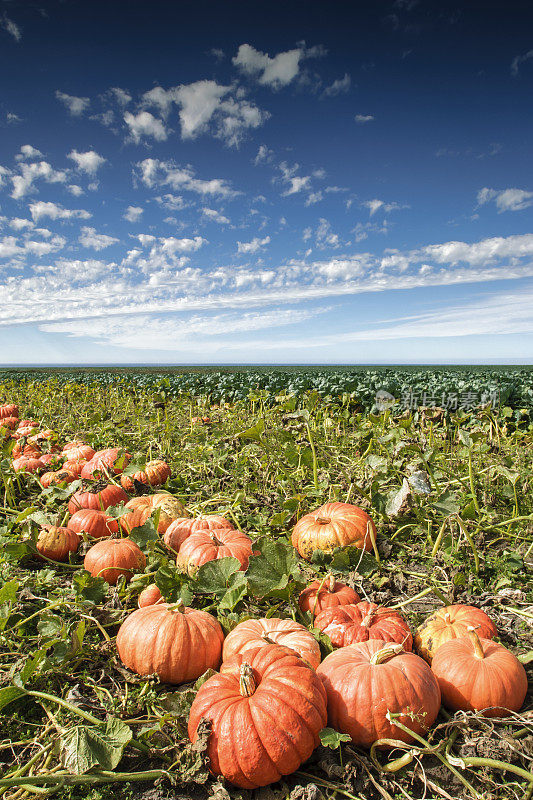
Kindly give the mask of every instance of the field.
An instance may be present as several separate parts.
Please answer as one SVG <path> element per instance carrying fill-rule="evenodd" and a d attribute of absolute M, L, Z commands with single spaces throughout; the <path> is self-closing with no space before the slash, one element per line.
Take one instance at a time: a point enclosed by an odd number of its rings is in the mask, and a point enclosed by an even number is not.
<path fill-rule="evenodd" d="M 327 727 L 310 759 L 284 780 L 251 792 L 210 776 L 205 759 L 206 735 L 190 745 L 186 720 L 199 683 L 174 686 L 133 674 L 118 659 L 114 640 L 121 624 L 136 607 L 140 590 L 154 580 L 166 599 L 210 611 L 228 634 L 241 620 L 263 617 L 292 618 L 313 631 L 324 657 L 333 650 L 329 638 L 312 627 L 312 617 L 299 609 L 298 595 L 311 580 L 331 574 L 373 602 L 400 610 L 413 632 L 429 613 L 444 605 L 463 603 L 481 607 L 497 625 L 498 639 L 529 669 L 533 659 L 533 495 L 532 489 L 533 371 L 528 368 L 348 368 L 219 370 L 1 370 L 0 403 L 16 403 L 22 416 L 55 433 L 41 447 L 81 439 L 96 449 L 118 446 L 133 455 L 129 473 L 153 459 L 165 459 L 172 472 L 163 489 L 182 501 L 191 515 L 221 514 L 253 539 L 254 554 L 245 573 L 234 558 L 209 562 L 191 575 L 179 569 L 157 532 L 158 516 L 131 532 L 147 559 L 146 569 L 113 587 L 83 570 L 83 557 L 91 545 L 87 536 L 68 563 L 39 559 L 35 543 L 41 525 L 67 523 L 67 500 L 80 488 L 80 480 L 43 489 L 38 474 L 13 471 L 13 439 L 3 439 L 1 471 L 0 629 L 2 633 L 0 788 L 7 800 L 44 797 L 101 799 L 120 792 L 125 799 L 276 800 L 471 798 L 531 798 L 533 794 L 533 702 L 530 690 L 519 713 L 488 719 L 475 712 L 450 713 L 442 708 L 434 725 L 411 746 L 369 752 Z M 351 548 L 304 561 L 291 545 L 290 534 L 299 517 L 329 501 L 353 502 L 368 512 L 377 524 L 377 539 L 369 552 Z M 398 402 L 378 401 L 377 390 L 388 392 Z M 119 505 L 108 512 L 119 519 L 124 512 Z"/>

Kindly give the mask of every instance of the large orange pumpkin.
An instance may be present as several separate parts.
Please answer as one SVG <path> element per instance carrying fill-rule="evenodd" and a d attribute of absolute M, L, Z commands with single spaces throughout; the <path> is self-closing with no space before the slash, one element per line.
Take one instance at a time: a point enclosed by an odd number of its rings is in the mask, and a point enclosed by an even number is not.
<path fill-rule="evenodd" d="M 41 556 L 56 561 L 67 561 L 70 553 L 75 553 L 78 549 L 80 540 L 78 534 L 66 528 L 55 526 L 45 526 L 40 531 L 36 543 L 36 547 Z"/>
<path fill-rule="evenodd" d="M 209 561 L 230 557 L 236 558 L 240 563 L 240 569 L 244 571 L 248 568 L 249 558 L 252 553 L 252 541 L 246 534 L 240 531 L 229 529 L 220 529 L 215 531 L 200 531 L 189 536 L 180 547 L 177 558 L 177 564 L 191 574 L 199 567 Z"/>
<path fill-rule="evenodd" d="M 402 644 L 406 651 L 411 651 L 413 641 L 409 626 L 398 612 L 366 601 L 362 601 L 356 604 L 339 606 L 335 608 L 326 608 L 315 617 L 314 626 L 329 636 L 333 645 L 337 647 L 344 647 L 348 645 L 372 639 Z"/>
<path fill-rule="evenodd" d="M 333 502 L 324 505 L 315 511 L 302 517 L 295 526 L 292 535 L 292 543 L 302 557 L 310 561 L 314 551 L 319 550 L 329 553 L 339 547 L 354 546 L 367 550 L 372 550 L 372 542 L 371 533 L 375 538 L 376 530 L 374 523 L 369 515 L 359 507 L 348 503 Z"/>
<path fill-rule="evenodd" d="M 93 509 L 81 509 L 73 514 L 67 523 L 67 527 L 79 534 L 86 533 L 92 537 L 97 539 L 108 538 L 119 531 L 119 527 L 118 520 L 101 511 Z"/>
<path fill-rule="evenodd" d="M 524 667 L 512 653 L 501 645 L 489 639 L 479 638 L 473 627 L 469 626 L 466 637 L 449 640 L 440 646 L 433 657 L 431 668 L 437 679 L 441 690 L 444 705 L 453 711 L 482 711 L 485 717 L 507 716 L 510 711 L 519 711 L 524 701 L 527 692 L 528 682 Z"/>
<path fill-rule="evenodd" d="M 66 456 L 68 460 L 75 460 L 84 459 L 85 461 L 89 461 L 95 456 L 95 451 L 91 446 L 86 444 L 82 441 L 75 441 L 66 444 L 62 449 L 62 454 Z"/>
<path fill-rule="evenodd" d="M 25 437 L 15 443 L 11 454 L 13 458 L 17 458 L 23 456 L 30 458 L 39 458 L 42 454 L 40 446 L 36 443 L 30 443 L 26 441 Z"/>
<path fill-rule="evenodd" d="M 417 734 L 424 733 L 433 723 L 437 716 L 440 706 L 441 693 L 436 679 L 426 662 L 415 654 L 403 652 L 402 646 L 373 639 L 339 649 L 327 656 L 318 668 L 317 673 L 323 681 L 328 697 L 328 724 L 336 730 L 350 735 L 354 744 L 368 748 L 377 740 L 385 738 L 410 742 L 413 738 L 387 718 L 388 713 L 400 714 L 399 722 Z"/>
<path fill-rule="evenodd" d="M 131 512 L 120 518 L 120 523 L 123 529 L 128 533 L 135 528 L 143 525 L 152 514 L 159 509 L 159 515 L 158 532 L 163 534 L 167 530 L 173 520 L 186 515 L 186 510 L 182 503 L 170 494 L 162 493 L 144 496 L 133 498 L 126 504 L 126 508 Z"/>
<path fill-rule="evenodd" d="M 309 612 L 314 616 L 327 608 L 331 608 L 345 605 L 358 603 L 361 597 L 352 589 L 342 582 L 337 582 L 331 574 L 325 578 L 313 581 L 307 588 L 300 593 L 298 601 L 301 612 Z"/>
<path fill-rule="evenodd" d="M 234 655 L 241 654 L 245 655 L 249 650 L 270 644 L 278 644 L 288 647 L 294 651 L 314 669 L 319 665 L 321 658 L 320 648 L 318 643 L 309 631 L 298 622 L 273 617 L 247 620 L 240 623 L 229 633 L 224 642 L 223 659 L 225 661 Z"/>
<path fill-rule="evenodd" d="M 449 640 L 467 636 L 467 626 L 473 626 L 481 638 L 492 639 L 497 635 L 497 629 L 492 621 L 485 612 L 478 608 L 470 605 L 457 604 L 438 609 L 429 616 L 418 628 L 415 634 L 414 643 L 418 654 L 431 664 L 433 656 L 441 645 Z"/>
<path fill-rule="evenodd" d="M 129 463 L 131 456 L 128 452 L 120 448 L 108 448 L 104 450 L 97 451 L 91 459 L 83 468 L 81 475 L 82 479 L 93 479 L 96 475 L 100 474 L 104 476 L 113 474 L 117 475 L 121 473 Z"/>
<path fill-rule="evenodd" d="M 94 491 L 86 491 L 79 489 L 70 499 L 68 505 L 68 511 L 72 514 L 83 508 L 105 511 L 108 507 L 128 502 L 128 496 L 121 487 L 113 484 L 103 485 L 102 488 L 95 486 Z"/>
<path fill-rule="evenodd" d="M 84 568 L 94 577 L 101 577 L 111 585 L 115 585 L 121 575 L 125 576 L 126 580 L 130 580 L 134 573 L 145 568 L 146 564 L 146 558 L 138 546 L 129 539 L 103 539 L 91 547 L 84 558 Z"/>
<path fill-rule="evenodd" d="M 8 428 L 11 431 L 16 429 L 19 423 L 18 417 L 0 417 L 0 427 Z"/>
<path fill-rule="evenodd" d="M 150 486 L 154 488 L 162 485 L 167 481 L 170 476 L 171 472 L 170 468 L 166 462 L 162 460 L 152 460 L 147 463 L 144 470 L 139 471 L 127 476 L 121 474 L 120 482 L 124 489 L 130 493 L 134 491 L 135 487 L 134 481 Z"/>
<path fill-rule="evenodd" d="M 207 748 L 210 770 L 216 775 L 221 775 L 234 785 L 247 789 L 252 789 L 272 783 L 293 772 L 308 758 L 319 743 L 319 733 L 327 721 L 325 692 L 317 675 L 299 657 L 276 645 L 250 650 L 245 661 L 235 665 L 223 664 L 223 671 L 207 680 L 201 687 L 191 707 L 188 728 L 190 740 L 195 743 L 200 720 L 205 719 L 212 723 Z"/>
<path fill-rule="evenodd" d="M 12 461 L 14 471 L 37 472 L 45 467 L 45 466 L 40 458 L 24 456 L 20 456 Z"/>
<path fill-rule="evenodd" d="M 177 554 L 182 544 L 191 534 L 208 531 L 217 531 L 223 529 L 234 529 L 234 525 L 224 517 L 219 515 L 207 515 L 207 516 L 196 518 L 180 518 L 176 519 L 170 524 L 165 533 L 163 539 L 166 546 Z"/>
<path fill-rule="evenodd" d="M 83 460 L 66 460 L 62 465 L 61 469 L 69 471 L 75 478 L 81 477 L 81 472 L 86 462 Z"/>
<path fill-rule="evenodd" d="M 219 622 L 207 612 L 185 607 L 181 603 L 174 604 L 160 603 L 137 609 L 124 622 L 119 630 L 116 641 L 118 653 L 125 666 L 140 675 L 157 674 L 162 682 L 177 684 L 196 679 L 208 669 L 219 669 L 224 635 Z"/>

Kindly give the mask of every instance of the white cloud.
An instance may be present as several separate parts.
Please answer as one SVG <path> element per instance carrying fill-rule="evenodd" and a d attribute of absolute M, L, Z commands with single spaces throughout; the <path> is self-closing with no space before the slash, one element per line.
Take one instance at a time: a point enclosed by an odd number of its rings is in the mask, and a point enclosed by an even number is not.
<path fill-rule="evenodd" d="M 179 167 L 169 160 L 167 162 L 149 158 L 144 160 L 137 165 L 140 170 L 142 182 L 149 188 L 168 186 L 175 190 L 190 191 L 204 196 L 208 195 L 229 198 L 234 197 L 239 193 L 233 190 L 224 179 L 215 179 L 205 180 L 196 178 L 194 171 L 190 166 Z"/>
<path fill-rule="evenodd" d="M 303 42 L 297 48 L 279 53 L 273 57 L 256 49 L 248 44 L 241 44 L 236 55 L 231 62 L 246 75 L 256 78 L 261 85 L 269 86 L 274 89 L 279 89 L 289 84 L 298 76 L 302 60 L 323 55 L 325 51 L 321 47 L 307 48 Z"/>
<path fill-rule="evenodd" d="M 170 210 L 180 210 L 186 207 L 186 204 L 182 196 L 177 195 L 173 195 L 171 192 L 166 194 L 155 198 L 156 202 Z"/>
<path fill-rule="evenodd" d="M 77 169 L 91 175 L 95 175 L 97 171 L 106 161 L 106 159 L 93 150 L 83 152 L 79 152 L 74 148 L 68 155 L 67 157 L 76 163 Z"/>
<path fill-rule="evenodd" d="M 219 224 L 224 225 L 230 224 L 230 219 L 219 212 L 215 209 L 207 208 L 202 208 L 202 215 L 207 221 L 215 222 Z"/>
<path fill-rule="evenodd" d="M 4 28 L 15 40 L 16 42 L 20 42 L 22 37 L 20 26 L 13 21 L 4 14 L 0 20 L 0 27 Z"/>
<path fill-rule="evenodd" d="M 378 211 L 386 213 L 390 213 L 391 211 L 403 209 L 409 206 L 402 205 L 395 202 L 387 203 L 385 201 L 377 199 L 362 202 L 362 206 L 368 208 L 371 216 L 372 216 Z"/>
<path fill-rule="evenodd" d="M 85 210 L 80 209 L 76 210 L 64 208 L 58 204 L 51 202 L 38 201 L 29 205 L 30 212 L 34 221 L 47 217 L 53 219 L 70 219 L 74 218 L 83 219 L 88 219 L 93 215 Z"/>
<path fill-rule="evenodd" d="M 131 95 L 126 91 L 121 88 L 117 87 L 113 87 L 109 89 L 109 93 L 116 101 L 120 106 L 126 106 L 132 99 Z"/>
<path fill-rule="evenodd" d="M 373 115 L 367 115 L 357 114 L 354 118 L 357 124 L 364 124 L 372 121 L 375 119 Z"/>
<path fill-rule="evenodd" d="M 89 98 L 73 96 L 62 92 L 58 90 L 55 94 L 57 99 L 64 104 L 72 116 L 80 116 L 89 108 L 90 102 Z"/>
<path fill-rule="evenodd" d="M 265 238 L 261 239 L 259 237 L 255 237 L 249 242 L 237 242 L 238 248 L 238 253 L 243 254 L 255 254 L 271 242 L 270 236 L 266 236 Z"/>
<path fill-rule="evenodd" d="M 333 233 L 329 221 L 324 218 L 321 218 L 316 232 L 316 242 L 319 247 L 328 247 L 337 248 L 340 246 L 340 242 L 338 234 Z"/>
<path fill-rule="evenodd" d="M 274 152 L 265 145 L 263 143 L 259 148 L 257 154 L 254 159 L 253 162 L 256 166 L 262 163 L 267 163 L 272 161 Z"/>
<path fill-rule="evenodd" d="M 351 85 L 351 78 L 349 74 L 345 73 L 344 77 L 340 79 L 335 80 L 330 86 L 326 87 L 322 93 L 322 97 L 330 97 L 338 95 L 343 93 L 347 93 L 350 89 Z"/>
<path fill-rule="evenodd" d="M 298 163 L 290 167 L 286 162 L 282 162 L 279 166 L 282 176 L 283 182 L 287 184 L 287 189 L 283 192 L 283 196 L 287 196 L 311 189 L 310 188 L 311 176 L 298 176 L 295 174 L 299 168 Z"/>
<path fill-rule="evenodd" d="M 172 254 L 186 252 L 191 252 L 199 250 L 206 242 L 206 240 L 199 236 L 192 238 L 184 238 L 168 237 L 159 239 L 161 250 L 164 253 Z"/>
<path fill-rule="evenodd" d="M 83 195 L 84 191 L 79 185 L 75 184 L 71 184 L 67 186 L 67 189 L 72 195 L 77 197 Z"/>
<path fill-rule="evenodd" d="M 132 223 L 138 222 L 143 214 L 144 209 L 141 207 L 132 206 L 128 206 L 123 216 L 124 219 Z"/>
<path fill-rule="evenodd" d="M 6 122 L 9 124 L 15 124 L 22 121 L 21 117 L 16 114 L 12 112 L 7 112 L 6 115 Z"/>
<path fill-rule="evenodd" d="M 44 156 L 39 150 L 31 145 L 27 144 L 28 145 L 22 145 L 20 149 L 20 153 L 15 156 L 15 159 L 18 161 L 37 158 Z"/>
<path fill-rule="evenodd" d="M 533 49 L 525 53 L 526 54 L 516 56 L 513 60 L 511 64 L 511 72 L 514 76 L 518 76 L 519 72 L 520 65 L 529 60 L 533 58 Z"/>
<path fill-rule="evenodd" d="M 28 228 L 30 229 L 34 227 L 34 222 L 28 219 L 20 218 L 16 217 L 16 218 L 11 219 L 10 223 L 9 223 L 12 228 L 19 231 Z"/>
<path fill-rule="evenodd" d="M 523 210 L 533 205 L 533 192 L 520 189 L 512 188 L 501 190 L 496 190 L 485 187 L 478 192 L 477 199 L 478 205 L 483 205 L 489 202 L 494 201 L 500 214 L 506 211 L 518 211 Z"/>
<path fill-rule="evenodd" d="M 48 183 L 64 183 L 68 177 L 66 171 L 55 170 L 48 162 L 40 161 L 41 162 L 23 163 L 19 163 L 20 174 L 16 175 L 12 175 L 11 179 L 13 186 L 11 197 L 15 199 L 19 199 L 33 190 L 33 183 L 37 180 L 43 180 Z"/>
<path fill-rule="evenodd" d="M 23 239 L 13 236 L 7 236 L 0 239 L 0 258 L 20 259 L 28 255 L 39 258 L 61 250 L 65 246 L 66 242 L 65 238 L 58 235 L 52 236 L 49 231 L 45 231 L 48 235 L 48 241 L 30 239 L 29 236 Z M 37 235 L 43 232 L 39 230 L 34 230 L 31 235 Z"/>
<path fill-rule="evenodd" d="M 98 234 L 95 229 L 95 228 L 84 226 L 81 229 L 81 233 L 78 240 L 83 247 L 90 248 L 99 251 L 119 242 L 119 239 L 113 237 L 105 234 Z"/>
<path fill-rule="evenodd" d="M 158 141 L 165 141 L 168 137 L 168 132 L 163 122 L 159 119 L 155 117 L 149 112 L 142 111 L 135 115 L 129 112 L 125 112 L 124 116 L 124 120 L 129 128 L 131 140 L 135 143 L 139 143 L 143 137 L 153 138 Z"/>

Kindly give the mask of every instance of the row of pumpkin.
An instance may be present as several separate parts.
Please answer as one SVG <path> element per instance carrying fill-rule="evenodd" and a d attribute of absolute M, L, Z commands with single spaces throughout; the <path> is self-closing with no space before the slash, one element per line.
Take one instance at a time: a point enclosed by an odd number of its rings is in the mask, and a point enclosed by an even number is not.
<path fill-rule="evenodd" d="M 412 741 L 412 735 L 426 732 L 436 719 L 442 701 L 450 710 L 481 711 L 489 717 L 520 710 L 528 688 L 524 667 L 510 651 L 493 640 L 498 630 L 483 610 L 467 605 L 447 606 L 431 614 L 413 635 L 406 620 L 396 611 L 362 600 L 352 588 L 328 576 L 312 583 L 299 597 L 300 610 L 314 619 L 313 628 L 329 636 L 335 650 L 322 661 L 320 647 L 309 628 L 292 619 L 269 618 L 244 620 L 225 637 L 217 618 L 205 611 L 165 602 L 154 583 L 139 595 L 139 607 L 123 621 L 116 638 L 117 651 L 125 666 L 142 676 L 156 675 L 164 683 L 178 684 L 195 680 L 208 669 L 219 670 L 200 687 L 189 714 L 189 736 L 194 743 L 205 719 L 211 726 L 207 752 L 211 771 L 246 789 L 266 785 L 297 769 L 319 743 L 319 733 L 326 724 L 351 737 L 353 743 L 366 748 L 381 740 Z M 83 533 L 99 540 L 87 550 L 83 567 L 113 584 L 122 574 L 127 580 L 147 566 L 144 554 L 127 535 L 157 510 L 158 529 L 168 549 L 176 553 L 178 566 L 190 573 L 211 559 L 235 556 L 245 571 L 253 551 L 252 540 L 224 517 L 213 515 L 192 519 L 178 500 L 166 492 L 129 498 L 127 494 L 143 484 L 158 488 L 171 474 L 165 462 L 153 462 L 131 477 L 122 474 L 130 456 L 116 447 L 96 452 L 88 445 L 76 440 L 52 455 L 58 460 L 58 483 L 82 477 L 91 482 L 72 495 L 67 508 L 71 516 L 66 527 L 49 526 L 40 531 L 36 547 L 44 558 L 59 562 L 77 550 Z M 365 511 L 351 504 L 331 503 L 300 519 L 291 538 L 302 557 L 310 559 L 313 551 L 351 544 L 370 550 L 375 544 L 375 525 Z M 54 438 L 48 430 L 19 436 L 19 425 L 8 427 L 21 446 L 15 458 L 42 458 L 41 444 Z M 118 520 L 106 513 L 106 509 L 122 502 L 127 513 Z M 35 472 L 51 464 L 47 459 Z M 33 454 L 24 451 L 30 444 Z"/>

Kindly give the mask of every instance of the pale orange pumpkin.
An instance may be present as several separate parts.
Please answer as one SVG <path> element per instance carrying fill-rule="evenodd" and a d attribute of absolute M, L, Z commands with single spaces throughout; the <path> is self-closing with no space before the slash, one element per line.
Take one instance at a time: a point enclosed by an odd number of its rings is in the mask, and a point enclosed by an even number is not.
<path fill-rule="evenodd" d="M 358 603 L 361 598 L 356 592 L 345 584 L 341 582 L 336 581 L 332 575 L 328 575 L 323 579 L 318 579 L 314 581 L 304 590 L 300 593 L 298 601 L 301 612 L 309 612 L 313 615 L 316 615 L 327 608 L 331 608 L 345 605 Z"/>
<path fill-rule="evenodd" d="M 151 486 L 153 488 L 159 487 L 165 483 L 170 476 L 171 472 L 170 468 L 166 462 L 162 460 L 152 460 L 147 463 L 144 469 L 127 476 L 121 475 L 120 481 L 123 488 L 130 493 L 135 490 L 135 482 Z"/>
<path fill-rule="evenodd" d="M 131 459 L 131 455 L 122 448 L 108 448 L 96 452 L 83 468 L 81 475 L 82 479 L 91 479 L 100 475 L 105 476 L 114 474 L 118 475 L 125 469 Z"/>
<path fill-rule="evenodd" d="M 187 514 L 186 510 L 182 503 L 176 498 L 169 494 L 163 493 L 143 496 L 131 499 L 126 505 L 126 508 L 131 512 L 121 517 L 120 522 L 122 528 L 128 533 L 135 528 L 143 525 L 152 514 L 159 509 L 159 514 L 158 533 L 165 533 L 172 521 Z"/>
<path fill-rule="evenodd" d="M 138 598 L 138 607 L 142 608 L 159 603 L 164 602 L 161 592 L 155 583 L 152 583 L 147 586 L 140 594 Z"/>
<path fill-rule="evenodd" d="M 224 642 L 223 661 L 227 660 L 232 656 L 240 654 L 245 655 L 249 650 L 270 644 L 278 644 L 288 647 L 294 651 L 308 664 L 314 669 L 318 667 L 321 657 L 319 644 L 308 630 L 298 622 L 273 617 L 247 620 L 240 623 L 229 633 Z"/>
<path fill-rule="evenodd" d="M 427 661 L 431 664 L 433 656 L 441 645 L 450 640 L 467 636 L 468 626 L 473 626 L 481 638 L 492 639 L 497 636 L 497 628 L 485 612 L 474 606 L 461 604 L 457 604 L 437 609 L 419 626 L 415 634 L 414 642 L 417 652 Z"/>
<path fill-rule="evenodd" d="M 332 502 L 324 505 L 315 511 L 302 517 L 295 526 L 292 535 L 292 543 L 302 557 L 307 560 L 311 560 L 314 551 L 318 550 L 330 553 L 339 547 L 354 546 L 368 551 L 372 549 L 372 537 L 376 537 L 376 529 L 373 521 L 367 513 L 357 506 L 348 503 Z"/>
<path fill-rule="evenodd" d="M 76 441 L 65 444 L 61 452 L 65 455 L 69 461 L 77 461 L 81 459 L 87 462 L 91 460 L 94 456 L 96 451 L 91 446 L 86 444 L 82 441 Z"/>
<path fill-rule="evenodd" d="M 71 472 L 63 467 L 61 470 L 47 472 L 42 475 L 40 479 L 43 488 L 48 488 L 53 485 L 58 485 L 62 483 L 67 484 L 75 480 L 76 476 Z"/>
<path fill-rule="evenodd" d="M 18 418 L 19 410 L 17 404 L 7 404 L 0 406 L 0 420 L 6 418 L 13 417 Z"/>
<path fill-rule="evenodd" d="M 163 539 L 166 546 L 177 554 L 182 544 L 191 534 L 208 531 L 217 531 L 223 529 L 235 530 L 233 524 L 224 517 L 219 515 L 208 515 L 203 517 L 193 518 L 180 518 L 176 519 L 170 524 L 165 533 Z"/>
<path fill-rule="evenodd" d="M 67 561 L 70 553 L 75 553 L 78 549 L 80 540 L 78 535 L 74 532 L 65 527 L 53 526 L 44 526 L 40 531 L 36 543 L 36 547 L 40 555 L 48 559 L 55 561 Z"/>
<path fill-rule="evenodd" d="M 146 559 L 138 545 L 128 538 L 123 539 L 102 539 L 90 548 L 84 559 L 84 568 L 94 577 L 101 577 L 111 585 L 116 584 L 120 576 L 124 576 L 129 581 L 134 573 L 143 570 L 146 565 Z"/>
<path fill-rule="evenodd" d="M 180 547 L 177 558 L 177 564 L 190 574 L 194 573 L 196 569 L 209 561 L 230 557 L 236 558 L 240 563 L 240 568 L 243 572 L 247 569 L 252 550 L 252 541 L 245 533 L 231 529 L 220 529 L 208 531 L 200 531 L 189 536 Z"/>

